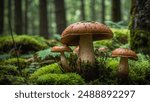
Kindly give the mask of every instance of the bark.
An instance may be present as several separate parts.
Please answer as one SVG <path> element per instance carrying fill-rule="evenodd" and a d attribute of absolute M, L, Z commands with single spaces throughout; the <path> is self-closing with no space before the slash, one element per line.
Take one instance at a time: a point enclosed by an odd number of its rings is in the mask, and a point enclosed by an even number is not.
<path fill-rule="evenodd" d="M 81 0 L 81 20 L 85 20 L 85 2 L 84 4 L 85 0 Z"/>
<path fill-rule="evenodd" d="M 0 36 L 3 32 L 4 28 L 4 0 L 0 0 Z"/>
<path fill-rule="evenodd" d="M 102 0 L 102 5 L 101 3 L 102 7 L 101 5 L 101 11 L 102 23 L 106 22 L 105 21 L 105 0 Z"/>
<path fill-rule="evenodd" d="M 122 19 L 121 14 L 121 0 L 112 0 L 112 20 L 113 22 L 117 22 L 121 21 L 121 17 Z"/>
<path fill-rule="evenodd" d="M 22 0 L 16 0 L 14 1 L 15 3 L 15 19 L 14 17 L 15 21 L 15 33 L 19 35 L 23 33 L 23 28 L 22 30 L 23 26 L 22 28 L 23 23 L 22 18 Z"/>
<path fill-rule="evenodd" d="M 65 4 L 64 0 L 54 0 L 55 10 L 56 19 L 57 33 L 60 34 L 61 34 L 66 27 L 67 23 L 66 25 L 66 13 Z"/>
<path fill-rule="evenodd" d="M 39 9 L 40 8 L 39 12 L 40 10 L 40 35 L 44 37 L 44 38 L 48 38 L 49 37 L 48 34 L 48 24 L 47 11 L 47 0 L 39 0 L 40 2 L 39 7 L 40 5 Z"/>
<path fill-rule="evenodd" d="M 25 5 L 24 18 L 24 33 L 27 34 L 28 32 L 28 0 L 25 0 Z"/>
<path fill-rule="evenodd" d="M 131 49 L 136 50 L 138 52 L 142 52 L 146 54 L 149 54 L 150 56 L 150 0 L 132 0 L 131 17 L 130 34 L 130 43 Z"/>
<path fill-rule="evenodd" d="M 91 4 L 90 8 L 91 6 L 91 20 L 94 21 L 96 20 L 96 16 L 95 5 L 95 0 L 91 0 L 90 6 Z"/>

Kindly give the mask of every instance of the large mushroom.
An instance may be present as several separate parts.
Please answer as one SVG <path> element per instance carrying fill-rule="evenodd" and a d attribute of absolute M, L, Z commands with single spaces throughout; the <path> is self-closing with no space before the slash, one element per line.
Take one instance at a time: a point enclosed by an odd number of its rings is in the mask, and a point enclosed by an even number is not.
<path fill-rule="evenodd" d="M 138 58 L 135 52 L 129 49 L 123 48 L 119 48 L 115 49 L 113 52 L 112 50 L 112 55 L 110 56 L 115 57 L 121 57 L 120 60 L 118 71 L 119 77 L 126 78 L 128 77 L 129 71 L 128 58 L 133 60 L 137 60 Z"/>
<path fill-rule="evenodd" d="M 95 58 L 93 45 L 93 41 L 105 39 L 109 39 L 113 37 L 113 34 L 111 30 L 105 25 L 101 23 L 97 22 L 78 22 L 73 24 L 72 24 L 65 29 L 62 33 L 61 38 L 61 42 L 64 44 L 72 46 L 76 46 L 79 45 L 79 54 L 78 61 L 84 62 L 86 63 L 90 63 L 92 65 L 96 64 L 95 63 Z"/>
<path fill-rule="evenodd" d="M 68 52 L 73 51 L 67 46 L 55 46 L 51 48 L 51 52 L 57 52 L 61 53 L 60 60 L 62 66 L 65 71 L 70 71 L 69 64 L 67 60 L 66 59 L 64 52 Z"/>

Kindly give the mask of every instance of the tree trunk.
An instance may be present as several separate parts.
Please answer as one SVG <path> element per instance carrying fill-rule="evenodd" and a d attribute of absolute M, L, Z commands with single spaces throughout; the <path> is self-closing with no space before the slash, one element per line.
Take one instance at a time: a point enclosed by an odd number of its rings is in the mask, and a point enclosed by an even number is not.
<path fill-rule="evenodd" d="M 0 35 L 3 34 L 4 26 L 4 0 L 0 0 Z"/>
<path fill-rule="evenodd" d="M 62 32 L 66 27 L 66 15 L 65 4 L 64 0 L 54 0 L 55 8 L 56 21 L 57 31 L 58 34 L 61 34 Z"/>
<path fill-rule="evenodd" d="M 101 5 L 101 11 L 102 23 L 105 23 L 105 0 L 102 0 L 102 5 L 101 3 L 102 7 Z"/>
<path fill-rule="evenodd" d="M 24 33 L 27 34 L 28 32 L 28 0 L 25 0 L 25 5 L 24 18 Z"/>
<path fill-rule="evenodd" d="M 91 8 L 91 20 L 94 21 L 96 20 L 96 16 L 95 7 L 95 0 L 91 0 L 90 6 Z"/>
<path fill-rule="evenodd" d="M 81 20 L 85 20 L 85 2 L 84 4 L 85 0 L 81 0 Z"/>
<path fill-rule="evenodd" d="M 21 34 L 23 33 L 22 27 L 23 29 L 22 25 L 23 27 L 22 14 L 22 0 L 15 0 L 15 19 L 14 17 L 15 21 L 15 33 L 20 35 Z"/>
<path fill-rule="evenodd" d="M 121 21 L 121 17 L 122 19 L 121 14 L 121 0 L 112 0 L 112 20 L 113 22 L 117 22 Z"/>
<path fill-rule="evenodd" d="M 40 35 L 44 37 L 44 38 L 48 38 L 49 37 L 48 32 L 48 24 L 47 11 L 47 0 L 38 0 L 40 1 L 39 4 L 40 8 L 39 6 L 40 10 L 39 9 L 40 13 Z"/>
<path fill-rule="evenodd" d="M 131 17 L 130 34 L 130 45 L 132 49 L 138 51 L 138 52 L 142 52 L 150 55 L 150 0 L 132 0 Z"/>

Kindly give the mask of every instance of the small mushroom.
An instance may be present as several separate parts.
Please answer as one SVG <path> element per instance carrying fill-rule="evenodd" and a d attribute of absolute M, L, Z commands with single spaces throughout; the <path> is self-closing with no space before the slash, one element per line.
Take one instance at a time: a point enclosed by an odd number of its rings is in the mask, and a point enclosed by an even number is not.
<path fill-rule="evenodd" d="M 92 65 L 96 64 L 95 63 L 95 58 L 93 45 L 93 41 L 105 39 L 109 39 L 113 37 L 113 34 L 111 30 L 105 25 L 101 23 L 97 22 L 79 22 L 72 24 L 69 26 L 62 32 L 61 37 L 61 42 L 66 45 L 75 46 L 79 45 L 79 52 L 78 61 L 87 63 L 87 62 L 91 64 Z"/>
<path fill-rule="evenodd" d="M 118 72 L 118 75 L 123 78 L 127 78 L 129 73 L 129 71 L 128 58 L 134 60 L 138 60 L 138 57 L 135 52 L 129 49 L 123 48 L 118 48 L 113 51 L 112 52 L 111 56 L 114 57 L 121 57 L 120 60 Z"/>
<path fill-rule="evenodd" d="M 101 47 L 97 50 L 100 52 L 108 52 L 109 49 L 106 47 Z"/>
<path fill-rule="evenodd" d="M 77 46 L 73 51 L 73 53 L 77 55 L 78 57 L 79 53 L 79 46 Z"/>
<path fill-rule="evenodd" d="M 60 61 L 62 66 L 65 71 L 70 71 L 69 64 L 67 60 L 66 59 L 64 52 L 71 52 L 72 50 L 67 46 L 54 46 L 53 48 L 52 46 L 51 52 L 60 52 L 61 54 L 61 56 Z"/>

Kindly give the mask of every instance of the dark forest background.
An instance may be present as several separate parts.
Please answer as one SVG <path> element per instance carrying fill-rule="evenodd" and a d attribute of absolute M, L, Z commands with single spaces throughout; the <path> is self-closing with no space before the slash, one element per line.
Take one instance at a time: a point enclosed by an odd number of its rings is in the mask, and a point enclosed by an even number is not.
<path fill-rule="evenodd" d="M 112 27 L 127 27 L 129 23 L 130 19 L 130 15 L 131 1 L 129 0 L 1 0 L 0 3 L 1 6 L 0 11 L 0 26 L 1 24 L 0 34 L 9 34 L 9 29 L 8 18 L 9 20 L 10 18 L 12 27 L 13 33 L 18 34 L 18 35 L 23 34 L 40 35 L 46 38 L 49 38 L 55 34 L 61 34 L 62 32 L 66 27 L 68 25 L 75 22 L 82 21 L 96 21 L 104 23 Z"/>

